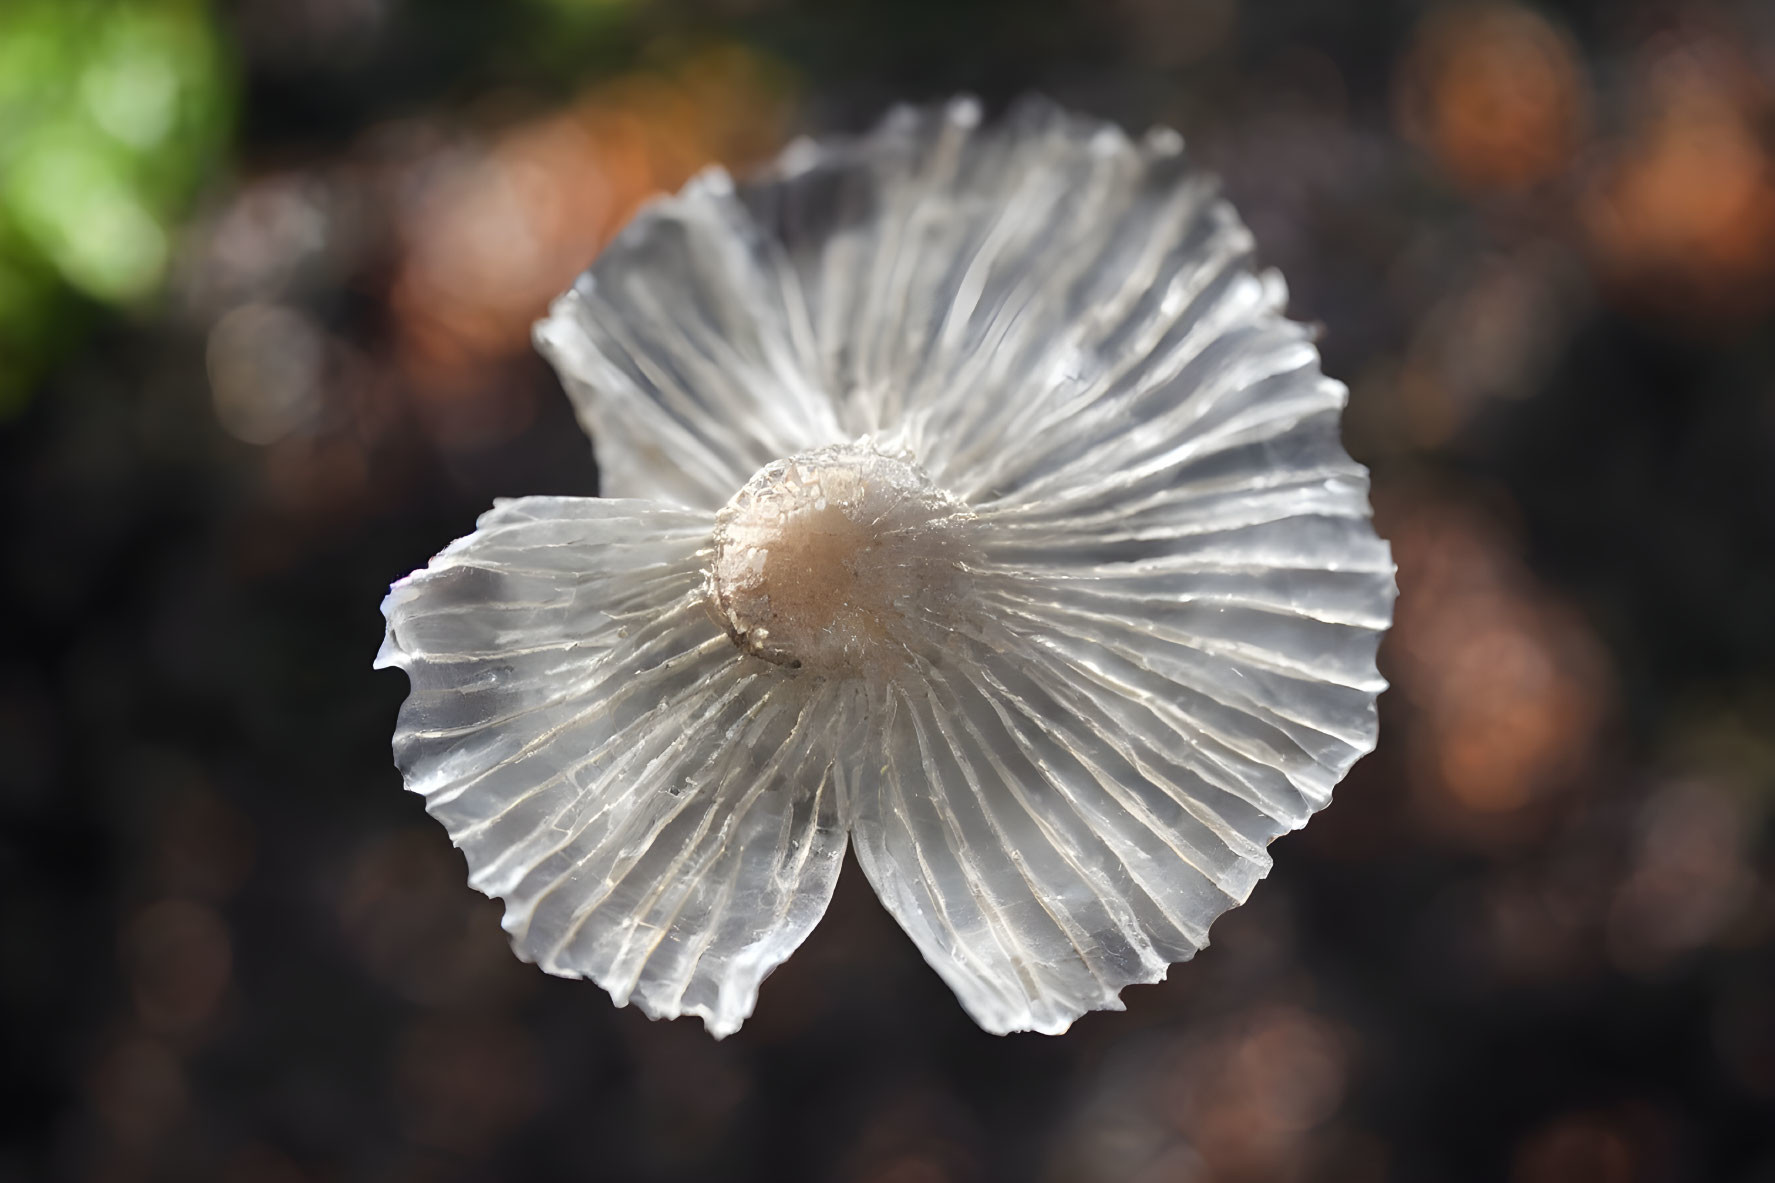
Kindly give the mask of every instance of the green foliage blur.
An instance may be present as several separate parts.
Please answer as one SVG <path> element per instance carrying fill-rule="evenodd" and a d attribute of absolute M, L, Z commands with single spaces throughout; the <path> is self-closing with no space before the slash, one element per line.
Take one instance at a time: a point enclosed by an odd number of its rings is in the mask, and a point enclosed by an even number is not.
<path fill-rule="evenodd" d="M 17 409 L 44 366 L 72 341 L 84 301 L 117 306 L 139 302 L 157 289 L 170 260 L 173 222 L 218 158 L 231 122 L 235 98 L 231 69 L 209 7 L 194 0 L 10 0 L 0 7 L 0 418 Z"/>

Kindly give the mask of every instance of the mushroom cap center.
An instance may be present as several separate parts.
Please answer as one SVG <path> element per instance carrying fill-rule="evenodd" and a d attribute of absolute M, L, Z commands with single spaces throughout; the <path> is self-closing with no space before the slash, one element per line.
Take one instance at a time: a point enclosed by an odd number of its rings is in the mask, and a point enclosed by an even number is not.
<path fill-rule="evenodd" d="M 711 612 L 741 650 L 782 666 L 832 672 L 861 672 L 884 662 L 902 661 L 921 633 L 943 619 L 958 590 L 971 516 L 959 502 L 937 488 L 916 464 L 862 442 L 818 449 L 767 465 L 718 513 L 706 588 Z"/>

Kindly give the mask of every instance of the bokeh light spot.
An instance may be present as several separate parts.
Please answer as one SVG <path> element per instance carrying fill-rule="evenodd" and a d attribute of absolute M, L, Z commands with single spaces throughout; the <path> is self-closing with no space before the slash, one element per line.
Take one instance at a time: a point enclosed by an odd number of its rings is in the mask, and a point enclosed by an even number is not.
<path fill-rule="evenodd" d="M 1404 61 L 1399 82 L 1399 113 L 1404 133 L 1429 151 L 1454 182 L 1468 189 L 1519 189 L 1556 176 L 1571 159 L 1583 135 L 1589 101 L 1587 80 L 1574 46 L 1543 15 L 1519 5 L 1494 4 L 1440 9 L 1425 19 Z"/>
<path fill-rule="evenodd" d="M 215 414 L 225 430 L 236 439 L 255 445 L 269 445 L 307 424 L 319 413 L 327 358 L 327 342 L 320 329 L 301 313 L 282 305 L 248 304 L 229 311 L 213 327 L 208 338 L 206 357 Z"/>

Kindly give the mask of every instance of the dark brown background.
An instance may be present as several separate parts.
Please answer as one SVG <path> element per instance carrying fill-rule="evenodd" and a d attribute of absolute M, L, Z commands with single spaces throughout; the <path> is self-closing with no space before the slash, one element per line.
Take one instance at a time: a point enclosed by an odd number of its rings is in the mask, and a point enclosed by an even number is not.
<path fill-rule="evenodd" d="M 1299 0 L 527 0 L 240 0 L 215 15 L 239 74 L 235 133 L 184 228 L 166 292 L 125 313 L 82 306 L 59 358 L 0 432 L 5 640 L 0 646 L 0 995 L 5 1011 L 0 1180 L 841 1180 L 850 1183 L 1514 1180 L 1533 1183 L 1775 1179 L 1775 13 L 1760 3 L 1312 4 Z M 1060 1038 L 980 1034 L 848 869 L 831 914 L 729 1041 L 617 1009 L 593 985 L 550 980 L 508 956 L 496 918 L 387 756 L 402 678 L 372 671 L 382 592 L 506 494 L 595 491 L 593 463 L 553 377 L 526 349 L 526 326 L 640 199 L 710 159 L 757 160 L 794 131 L 860 127 L 890 102 L 964 90 L 997 107 L 1030 89 L 1134 126 L 1169 122 L 1225 181 L 1352 394 L 1347 443 L 1375 471 L 1377 515 L 1402 568 L 1381 742 L 1307 831 L 1276 844 L 1277 869 L 1197 960 Z"/>

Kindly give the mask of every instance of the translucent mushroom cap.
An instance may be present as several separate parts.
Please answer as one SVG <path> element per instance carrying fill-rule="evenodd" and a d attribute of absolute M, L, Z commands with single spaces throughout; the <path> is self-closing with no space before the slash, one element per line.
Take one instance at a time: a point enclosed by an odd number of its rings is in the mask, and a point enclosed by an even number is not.
<path fill-rule="evenodd" d="M 1244 900 L 1270 867 L 1269 841 L 1305 823 L 1376 737 L 1374 649 L 1392 617 L 1393 563 L 1370 525 L 1366 475 L 1338 441 L 1345 387 L 1322 375 L 1309 331 L 1285 318 L 1281 277 L 1253 270 L 1251 236 L 1170 132 L 1132 141 L 1116 128 L 1034 101 L 984 129 L 971 100 L 896 110 L 867 136 L 793 145 L 763 174 L 738 186 L 716 169 L 644 209 L 536 329 L 595 445 L 606 497 L 508 500 L 389 593 L 381 664 L 407 669 L 413 686 L 395 733 L 396 764 L 467 856 L 473 886 L 502 899 L 515 951 L 552 974 L 589 978 L 656 1018 L 696 1013 L 720 1037 L 751 1014 L 762 979 L 803 941 L 826 908 L 848 844 L 887 909 L 985 1029 L 1056 1032 L 1205 947 L 1213 919 Z"/>

